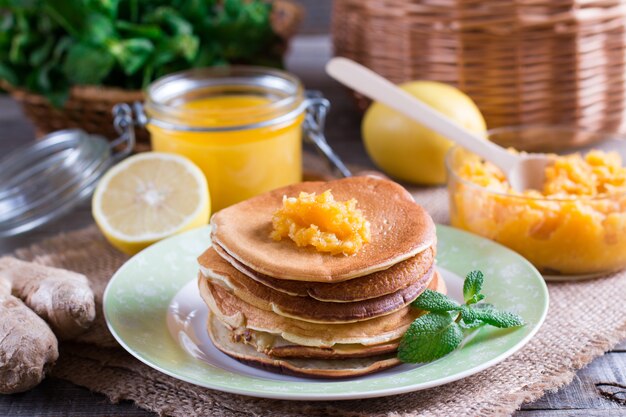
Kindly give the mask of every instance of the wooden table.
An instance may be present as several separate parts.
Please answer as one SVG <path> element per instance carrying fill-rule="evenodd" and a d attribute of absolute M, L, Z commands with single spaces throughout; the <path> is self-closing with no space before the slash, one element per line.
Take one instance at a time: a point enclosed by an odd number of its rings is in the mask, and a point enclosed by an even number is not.
<path fill-rule="evenodd" d="M 515 417 L 555 417 L 568 416 L 591 417 L 626 416 L 626 341 L 610 352 L 592 362 L 589 366 L 579 371 L 572 383 L 555 393 L 549 393 L 535 403 L 524 405 Z M 345 161 L 362 164 L 370 164 L 361 143 L 359 130 L 360 116 L 355 110 L 348 94 L 343 89 L 323 75 L 323 64 L 330 54 L 328 36 L 308 35 L 298 38 L 292 49 L 294 53 L 288 59 L 288 67 L 303 79 L 308 88 L 320 89 L 331 101 L 333 107 L 329 119 L 327 135 L 331 144 Z M 153 414 L 138 408 L 129 402 L 113 405 L 103 396 L 61 380 L 47 379 L 40 386 L 26 393 L 9 396 L 0 396 L 0 416 L 94 416 L 107 415 L 130 416 L 149 416 Z M 15 103 L 6 97 L 0 97 L 0 157 L 35 136 L 32 127 L 23 116 Z M 86 226 L 92 222 L 89 207 L 87 203 L 60 220 L 24 235 L 0 240 L 0 254 L 10 252 L 16 248 L 33 243 L 62 231 L 66 231 Z"/>

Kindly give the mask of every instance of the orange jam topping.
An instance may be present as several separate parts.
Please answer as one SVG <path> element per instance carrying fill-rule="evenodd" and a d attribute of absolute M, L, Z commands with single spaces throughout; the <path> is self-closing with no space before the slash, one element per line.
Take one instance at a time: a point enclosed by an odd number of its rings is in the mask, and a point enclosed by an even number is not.
<path fill-rule="evenodd" d="M 615 152 L 605 152 L 594 150 L 583 156 L 579 153 L 557 158 L 552 166 L 546 167 L 546 182 L 544 188 L 544 194 L 548 196 L 565 197 L 576 195 L 593 197 L 626 192 L 626 168 L 622 167 L 621 156 Z"/>
<path fill-rule="evenodd" d="M 626 168 L 622 166 L 621 156 L 616 152 L 605 152 L 597 150 L 593 150 L 584 155 L 577 153 L 564 156 L 554 156 L 553 163 L 545 169 L 545 180 L 543 189 L 541 193 L 534 190 L 526 190 L 522 194 L 529 197 L 543 197 L 559 199 L 568 199 L 582 197 L 599 197 L 626 192 Z M 508 183 L 504 174 L 491 163 L 482 161 L 477 157 L 468 157 L 465 163 L 459 167 L 458 174 L 461 177 L 481 186 L 493 191 L 513 194 L 517 194 Z"/>
<path fill-rule="evenodd" d="M 300 247 L 311 245 L 319 252 L 329 252 L 334 255 L 339 254 L 352 255 L 358 252 L 364 244 L 369 242 L 371 237 L 370 224 L 365 218 L 361 210 L 356 208 L 357 200 L 353 199 L 343 202 L 335 201 L 332 192 L 328 190 L 321 194 L 301 192 L 297 198 L 283 196 L 283 206 L 275 212 L 272 220 L 273 228 L 271 238 L 278 241 L 285 237 L 289 237 Z"/>

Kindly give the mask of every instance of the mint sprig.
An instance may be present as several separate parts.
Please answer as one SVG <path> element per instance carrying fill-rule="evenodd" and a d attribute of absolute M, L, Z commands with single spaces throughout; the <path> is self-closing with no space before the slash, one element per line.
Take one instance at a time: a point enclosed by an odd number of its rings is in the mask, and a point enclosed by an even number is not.
<path fill-rule="evenodd" d="M 462 307 L 460 304 L 441 293 L 427 289 L 415 300 L 411 304 L 411 306 L 425 311 L 438 312 L 461 311 Z"/>
<path fill-rule="evenodd" d="M 429 312 L 416 319 L 409 327 L 402 338 L 398 348 L 398 357 L 402 362 L 411 363 L 421 363 L 433 361 L 442 357 L 456 349 L 462 342 L 466 332 L 474 330 L 485 325 L 490 325 L 500 328 L 507 328 L 523 326 L 524 320 L 514 313 L 498 310 L 493 305 L 482 302 L 486 296 L 481 293 L 485 275 L 480 271 L 471 271 L 465 278 L 463 289 L 464 304 L 461 304 L 441 293 L 427 289 L 411 304 L 412 307 Z"/>
<path fill-rule="evenodd" d="M 406 331 L 398 350 L 398 357 L 402 362 L 415 363 L 432 361 L 432 358 L 439 358 L 449 353 L 457 347 L 463 339 L 463 332 L 460 326 L 454 320 L 453 316 L 447 312 L 432 312 L 415 320 Z"/>
<path fill-rule="evenodd" d="M 461 317 L 464 323 L 469 323 L 480 322 L 491 325 L 495 327 L 502 328 L 518 327 L 524 325 L 523 321 L 520 317 L 513 313 L 505 311 L 499 311 L 492 307 L 488 308 L 464 308 L 461 312 Z"/>
<path fill-rule="evenodd" d="M 463 292 L 464 299 L 467 305 L 474 304 L 479 302 L 485 298 L 485 296 L 479 292 L 483 289 L 482 288 L 484 280 L 484 274 L 480 271 L 476 270 L 468 273 L 464 281 Z"/>

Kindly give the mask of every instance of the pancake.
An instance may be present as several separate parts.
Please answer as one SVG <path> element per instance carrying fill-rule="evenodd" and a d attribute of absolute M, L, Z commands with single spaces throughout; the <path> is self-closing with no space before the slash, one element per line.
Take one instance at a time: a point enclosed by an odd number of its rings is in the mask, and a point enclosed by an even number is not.
<path fill-rule="evenodd" d="M 380 178 L 361 176 L 325 182 L 304 182 L 281 188 L 252 198 L 219 211 L 211 217 L 212 240 L 222 247 L 229 255 L 252 270 L 271 277 L 299 281 L 338 282 L 362 276 L 385 269 L 404 260 L 411 258 L 435 244 L 436 240 L 434 223 L 426 211 L 416 203 L 405 189 L 394 182 Z M 272 216 L 282 205 L 283 196 L 296 196 L 302 191 L 321 193 L 330 189 L 337 201 L 346 201 L 354 197 L 358 202 L 357 206 L 371 224 L 371 241 L 353 256 L 333 255 L 318 251 L 311 247 L 298 247 L 289 237 L 276 242 L 269 237 L 272 230 Z"/>
<path fill-rule="evenodd" d="M 284 317 L 272 312 L 263 310 L 246 303 L 219 285 L 214 285 L 200 274 L 198 278 L 200 294 L 204 301 L 219 320 L 233 330 L 248 329 L 279 335 L 288 341 L 299 345 L 319 347 L 331 347 L 337 344 L 361 344 L 367 346 L 381 344 L 400 338 L 413 320 L 424 313 L 411 307 L 405 307 L 388 315 L 354 323 L 328 324 L 311 323 L 291 318 Z M 437 273 L 429 285 L 429 288 L 445 291 L 445 286 Z"/>
<path fill-rule="evenodd" d="M 355 358 L 372 356 L 395 352 L 399 344 L 400 339 L 398 339 L 377 345 L 366 346 L 359 344 L 336 344 L 332 347 L 318 348 L 320 347 L 303 346 L 294 344 L 277 335 L 272 335 L 268 333 L 246 329 L 241 332 L 231 332 L 231 337 L 234 342 L 243 343 L 250 345 L 258 351 L 267 355 L 279 358 L 300 358 L 323 359 L 334 359 Z"/>
<path fill-rule="evenodd" d="M 213 247 L 216 252 L 242 273 L 266 286 L 290 295 L 303 297 L 308 296 L 320 301 L 335 302 L 352 302 L 374 298 L 393 293 L 419 282 L 423 276 L 433 264 L 435 256 L 435 248 L 431 247 L 413 257 L 380 271 L 350 280 L 333 283 L 296 281 L 273 278 L 256 272 L 239 262 L 225 251 L 218 244 L 214 243 Z M 206 258 L 204 253 L 198 259 L 202 271 L 206 276 Z"/>
<path fill-rule="evenodd" d="M 259 352 L 248 344 L 234 342 L 230 336 L 230 332 L 214 315 L 210 314 L 208 330 L 214 345 L 225 354 L 245 363 L 254 366 L 293 375 L 326 378 L 343 378 L 363 375 L 391 367 L 400 364 L 395 352 L 366 358 L 349 358 L 341 360 L 299 359 L 276 359 Z"/>
<path fill-rule="evenodd" d="M 271 311 L 282 316 L 289 317 L 314 323 L 349 323 L 386 315 L 403 308 L 419 296 L 426 288 L 432 278 L 434 270 L 434 265 L 420 278 L 417 283 L 394 293 L 366 300 L 347 303 L 336 303 L 319 301 L 310 297 L 304 297 L 292 296 L 263 285 L 245 275 L 233 267 L 228 261 L 223 258 L 211 247 L 201 257 L 206 270 L 201 273 L 214 283 L 222 285 L 239 298 L 247 303 L 264 310 Z"/>

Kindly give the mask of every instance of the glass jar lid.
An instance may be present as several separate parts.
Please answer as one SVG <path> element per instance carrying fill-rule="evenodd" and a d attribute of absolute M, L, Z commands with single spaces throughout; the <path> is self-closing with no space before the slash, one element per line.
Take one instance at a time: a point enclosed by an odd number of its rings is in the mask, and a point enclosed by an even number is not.
<path fill-rule="evenodd" d="M 0 237 L 11 236 L 28 231 L 59 217 L 71 210 L 91 195 L 99 179 L 115 161 L 131 152 L 134 142 L 134 137 L 123 136 L 114 142 L 110 142 L 102 136 L 90 134 L 78 129 L 72 129 L 54 132 L 10 153 L 0 160 Z M 123 145 L 120 151 L 113 150 L 119 145 Z"/>

